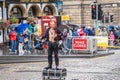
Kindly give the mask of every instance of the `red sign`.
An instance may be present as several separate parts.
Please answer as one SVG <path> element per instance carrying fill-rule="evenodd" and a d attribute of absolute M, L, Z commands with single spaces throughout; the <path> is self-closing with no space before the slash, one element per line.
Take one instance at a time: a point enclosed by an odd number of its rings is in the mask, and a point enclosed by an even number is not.
<path fill-rule="evenodd" d="M 42 28 L 42 35 L 44 35 L 47 27 L 50 27 L 50 21 L 52 21 L 56 22 L 56 27 L 57 25 L 57 20 L 55 16 L 44 16 L 41 18 Z"/>
<path fill-rule="evenodd" d="M 72 42 L 72 48 L 75 50 L 87 50 L 87 48 L 88 42 L 87 44 L 87 39 L 75 38 L 74 38 Z"/>

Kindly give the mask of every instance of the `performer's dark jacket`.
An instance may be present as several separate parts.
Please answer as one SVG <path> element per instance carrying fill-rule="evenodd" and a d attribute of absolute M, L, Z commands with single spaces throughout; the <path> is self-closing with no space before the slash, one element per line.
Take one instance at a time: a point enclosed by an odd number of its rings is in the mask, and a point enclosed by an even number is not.
<path fill-rule="evenodd" d="M 57 28 L 53 29 L 56 31 L 54 32 L 58 35 L 55 37 L 55 41 L 57 41 L 61 40 L 62 36 L 61 38 L 62 34 L 61 31 Z M 49 27 L 46 31 L 45 35 L 42 37 L 42 39 L 46 39 L 46 41 L 49 41 L 49 32 L 50 28 Z"/>

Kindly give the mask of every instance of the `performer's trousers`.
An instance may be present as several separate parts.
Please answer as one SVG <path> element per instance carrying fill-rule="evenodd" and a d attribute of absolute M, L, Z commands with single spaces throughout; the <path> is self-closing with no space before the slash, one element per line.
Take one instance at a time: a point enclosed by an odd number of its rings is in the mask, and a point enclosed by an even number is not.
<path fill-rule="evenodd" d="M 58 51 L 58 43 L 56 42 L 50 42 L 49 40 L 48 45 L 48 63 L 51 68 L 52 66 L 53 61 L 52 59 L 52 55 L 54 52 L 55 61 L 55 65 L 58 66 L 59 64 Z"/>

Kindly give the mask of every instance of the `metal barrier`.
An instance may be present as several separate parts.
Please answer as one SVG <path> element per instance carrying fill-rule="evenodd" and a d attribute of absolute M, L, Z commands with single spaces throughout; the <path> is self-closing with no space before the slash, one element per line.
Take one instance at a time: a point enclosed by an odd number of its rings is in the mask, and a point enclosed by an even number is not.
<path fill-rule="evenodd" d="M 67 48 L 67 50 L 68 50 L 70 55 L 71 51 L 75 51 L 76 53 L 76 51 L 80 53 L 87 53 L 94 54 L 99 52 L 97 51 L 106 51 L 107 53 L 111 50 L 109 49 L 116 48 L 120 48 L 120 42 L 119 40 L 119 45 L 117 46 L 114 44 L 110 45 L 110 39 L 107 38 L 109 37 L 95 36 L 82 36 L 84 37 L 77 36 L 73 36 L 71 37 L 67 37 L 66 41 L 67 45 L 66 44 Z"/>
<path fill-rule="evenodd" d="M 96 36 L 81 36 L 83 37 L 77 36 L 73 36 L 71 37 L 67 37 L 66 41 L 65 39 L 66 44 L 65 44 L 67 48 L 68 52 L 68 54 L 71 54 L 72 51 L 82 53 L 88 53 L 93 55 L 94 54 L 98 53 L 98 51 L 106 51 L 108 53 L 110 49 L 111 48 L 120 48 L 120 46 L 118 46 L 112 45 L 111 47 L 110 42 L 110 38 L 109 40 L 108 37 Z M 31 36 L 31 40 L 32 44 L 31 42 L 32 46 L 34 43 L 34 39 L 33 41 L 34 34 L 32 38 Z M 64 45 L 64 42 L 63 43 Z M 38 55 L 38 52 L 37 53 Z"/>
<path fill-rule="evenodd" d="M 120 39 L 116 39 L 113 41 L 112 42 L 109 38 L 108 41 L 108 48 L 111 49 L 120 49 Z"/>
<path fill-rule="evenodd" d="M 106 50 L 108 47 L 109 40 L 108 37 L 96 36 L 95 37 L 97 40 L 97 50 Z"/>
<path fill-rule="evenodd" d="M 98 50 L 106 50 L 114 48 L 120 48 L 120 41 L 115 41 L 117 40 L 116 38 L 113 42 L 107 37 L 98 37 L 100 36 L 96 37 L 97 41 L 97 46 Z M 116 43 L 117 43 L 117 44 L 116 45 Z"/>
<path fill-rule="evenodd" d="M 69 55 L 72 50 L 75 51 L 79 51 L 81 53 L 88 53 L 93 54 L 97 53 L 97 39 L 95 37 L 85 36 L 82 37 L 78 36 L 74 36 L 70 37 L 67 37 L 66 42 L 67 42 L 67 48 L 69 51 Z M 71 45 L 71 48 L 69 47 L 68 46 Z M 70 42 L 71 42 L 71 43 L 70 44 Z"/>

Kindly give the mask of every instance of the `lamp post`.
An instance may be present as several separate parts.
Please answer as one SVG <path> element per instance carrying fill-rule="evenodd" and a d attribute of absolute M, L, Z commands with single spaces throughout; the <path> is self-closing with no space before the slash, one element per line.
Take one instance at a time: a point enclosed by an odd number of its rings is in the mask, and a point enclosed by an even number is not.
<path fill-rule="evenodd" d="M 3 19 L 1 20 L 0 21 L 0 27 L 2 30 L 3 42 L 3 46 L 2 44 L 3 51 L 2 49 L 3 52 L 3 56 L 5 53 L 5 45 L 6 47 L 5 40 L 6 42 L 5 37 L 5 30 L 10 24 L 9 20 L 5 20 Z"/>
<path fill-rule="evenodd" d="M 4 21 L 2 20 L 1 19 L 0 24 L 2 30 L 3 38 L 3 44 L 2 46 L 3 56 L 5 52 L 4 49 L 5 45 L 4 47 Z"/>

